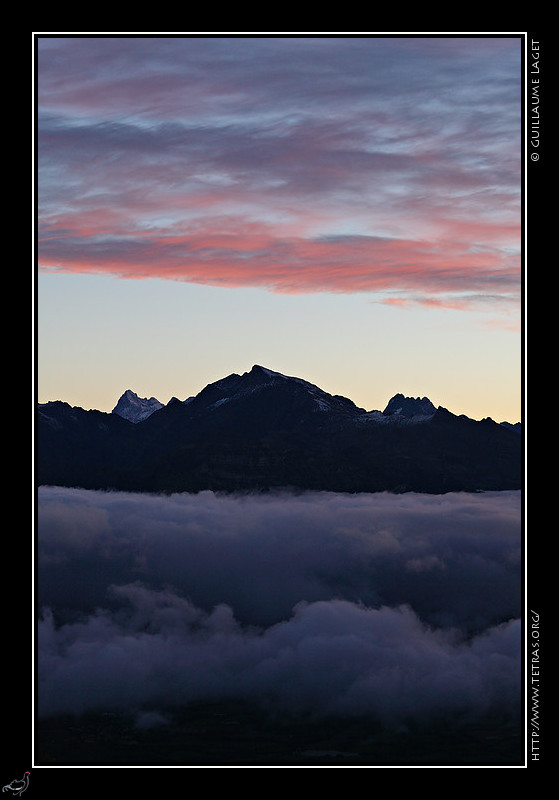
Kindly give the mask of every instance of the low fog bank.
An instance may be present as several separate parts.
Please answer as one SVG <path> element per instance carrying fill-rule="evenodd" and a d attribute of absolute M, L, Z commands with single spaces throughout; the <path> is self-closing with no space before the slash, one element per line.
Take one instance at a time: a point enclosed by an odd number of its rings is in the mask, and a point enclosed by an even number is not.
<path fill-rule="evenodd" d="M 101 708 L 136 708 L 202 700 L 247 699 L 284 713 L 339 714 L 371 713 L 383 720 L 447 713 L 516 712 L 520 701 L 520 492 L 442 495 L 344 495 L 328 493 L 285 494 L 239 497 L 202 494 L 165 497 L 41 487 L 38 507 L 39 713 L 45 715 Z"/>
<path fill-rule="evenodd" d="M 518 701 L 519 620 L 502 624 L 467 642 L 456 641 L 455 635 L 426 628 L 409 607 L 371 609 L 341 600 L 299 604 L 290 619 L 262 630 L 242 629 L 228 606 L 219 606 L 209 615 L 173 594 L 154 592 L 138 586 L 123 586 L 112 590 L 131 604 L 113 615 L 103 610 L 81 622 L 56 628 L 48 611 L 40 624 L 40 657 L 39 688 L 42 714 L 79 713 L 92 708 L 132 709 L 147 705 L 238 699 L 255 701 L 273 712 L 305 714 L 372 714 L 389 725 L 411 717 L 431 718 L 449 712 L 471 715 L 516 708 Z"/>

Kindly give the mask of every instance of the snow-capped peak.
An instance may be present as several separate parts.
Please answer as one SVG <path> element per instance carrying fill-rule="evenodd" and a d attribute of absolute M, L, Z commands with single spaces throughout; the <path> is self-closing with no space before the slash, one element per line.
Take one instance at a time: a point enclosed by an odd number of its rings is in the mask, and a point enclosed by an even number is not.
<path fill-rule="evenodd" d="M 253 365 L 251 372 L 257 372 L 259 371 L 271 377 L 279 377 L 283 378 L 288 377 L 282 374 L 261 366 L 259 365 Z"/>
<path fill-rule="evenodd" d="M 134 423 L 142 422 L 155 411 L 163 407 L 163 404 L 153 397 L 149 398 L 140 398 L 133 390 L 128 389 L 123 393 L 112 412 Z"/>
<path fill-rule="evenodd" d="M 281 379 L 297 383 L 311 390 L 316 390 L 322 393 L 325 393 L 319 387 L 301 378 L 286 375 L 255 364 L 247 375 L 256 376 L 264 376 L 273 380 L 276 379 Z"/>

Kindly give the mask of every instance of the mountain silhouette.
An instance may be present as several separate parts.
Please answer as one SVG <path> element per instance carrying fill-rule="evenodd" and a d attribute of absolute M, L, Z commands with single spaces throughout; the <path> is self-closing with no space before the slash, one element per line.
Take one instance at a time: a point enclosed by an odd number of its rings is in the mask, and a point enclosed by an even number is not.
<path fill-rule="evenodd" d="M 126 419 L 116 412 L 86 411 L 59 401 L 39 405 L 37 421 L 37 477 L 39 485 L 46 484 L 143 492 L 218 491 L 263 491 L 281 488 L 351 492 L 403 491 L 432 492 L 519 489 L 522 485 L 522 438 L 516 428 L 486 419 L 476 421 L 433 405 L 428 398 L 407 398 L 397 393 L 382 411 L 365 411 L 347 398 L 328 393 L 309 382 L 256 365 L 246 374 L 232 374 L 207 386 L 185 402 L 174 398 L 165 406 L 150 398 L 151 411 L 140 420 Z"/>

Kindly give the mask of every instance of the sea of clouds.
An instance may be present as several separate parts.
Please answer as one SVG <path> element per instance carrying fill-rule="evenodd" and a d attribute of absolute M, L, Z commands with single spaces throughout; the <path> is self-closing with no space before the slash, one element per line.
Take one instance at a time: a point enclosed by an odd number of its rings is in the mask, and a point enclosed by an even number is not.
<path fill-rule="evenodd" d="M 521 493 L 401 494 L 274 493 L 254 496 L 222 496 L 209 492 L 160 496 L 41 487 L 38 494 L 37 581 L 38 617 L 38 710 L 41 717 L 99 709 L 153 710 L 199 701 L 250 700 L 274 713 L 355 715 L 369 714 L 386 723 L 445 715 L 518 714 L 521 700 Z"/>

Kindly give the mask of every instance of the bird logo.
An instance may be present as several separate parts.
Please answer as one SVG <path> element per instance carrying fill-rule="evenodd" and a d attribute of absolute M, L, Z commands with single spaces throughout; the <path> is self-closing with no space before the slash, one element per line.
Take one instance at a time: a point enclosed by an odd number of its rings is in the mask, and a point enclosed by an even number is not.
<path fill-rule="evenodd" d="M 23 776 L 22 780 L 14 780 L 10 783 L 3 786 L 2 791 L 11 791 L 14 796 L 18 796 L 22 794 L 27 788 L 29 783 L 29 778 L 30 772 L 26 771 Z"/>

